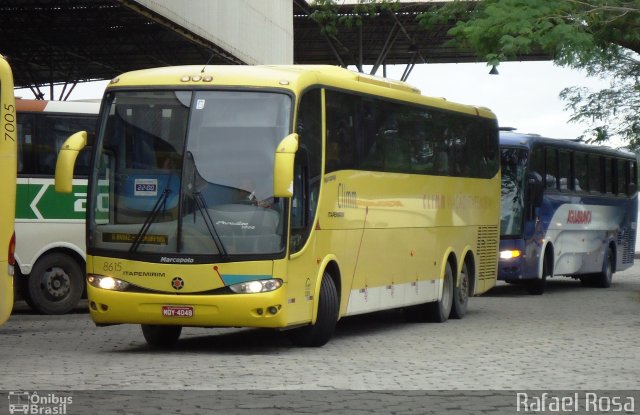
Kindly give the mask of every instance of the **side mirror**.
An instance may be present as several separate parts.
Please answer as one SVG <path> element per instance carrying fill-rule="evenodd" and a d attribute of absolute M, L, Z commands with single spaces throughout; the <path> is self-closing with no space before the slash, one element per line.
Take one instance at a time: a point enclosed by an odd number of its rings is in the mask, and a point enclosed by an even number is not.
<path fill-rule="evenodd" d="M 292 197 L 293 193 L 294 164 L 295 154 L 298 149 L 298 134 L 294 133 L 285 137 L 277 146 L 274 159 L 274 168 L 273 183 L 274 197 L 281 197 L 288 198 Z"/>
<path fill-rule="evenodd" d="M 72 182 L 75 162 L 79 153 L 87 144 L 87 131 L 80 131 L 70 136 L 64 143 L 58 154 L 56 162 L 55 179 L 55 191 L 63 193 L 70 193 L 72 190 Z"/>

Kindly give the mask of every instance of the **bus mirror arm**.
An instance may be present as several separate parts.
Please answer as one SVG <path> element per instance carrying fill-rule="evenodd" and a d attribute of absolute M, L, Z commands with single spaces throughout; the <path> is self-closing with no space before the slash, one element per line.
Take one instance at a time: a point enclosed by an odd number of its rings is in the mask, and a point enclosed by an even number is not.
<path fill-rule="evenodd" d="M 55 178 L 55 191 L 63 193 L 70 193 L 72 190 L 72 183 L 74 167 L 79 152 L 87 146 L 87 131 L 81 131 L 72 135 L 65 141 L 60 150 L 56 161 Z"/>
<path fill-rule="evenodd" d="M 294 164 L 295 154 L 298 149 L 298 134 L 292 133 L 284 138 L 277 146 L 274 158 L 273 190 L 274 192 L 273 197 L 279 197 L 288 198 L 292 197 L 293 193 Z"/>

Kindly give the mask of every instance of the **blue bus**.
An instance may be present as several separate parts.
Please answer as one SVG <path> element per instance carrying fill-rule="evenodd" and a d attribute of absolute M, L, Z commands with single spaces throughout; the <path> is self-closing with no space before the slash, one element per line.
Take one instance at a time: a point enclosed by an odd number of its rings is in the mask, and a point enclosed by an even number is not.
<path fill-rule="evenodd" d="M 543 294 L 548 277 L 565 276 L 578 279 L 586 286 L 610 287 L 613 273 L 632 267 L 634 259 L 638 208 L 637 185 L 637 158 L 634 153 L 598 146 L 588 145 L 574 141 L 546 138 L 533 134 L 523 134 L 503 130 L 500 134 L 502 180 L 501 191 L 501 235 L 498 280 L 525 285 L 530 294 L 538 295 Z"/>

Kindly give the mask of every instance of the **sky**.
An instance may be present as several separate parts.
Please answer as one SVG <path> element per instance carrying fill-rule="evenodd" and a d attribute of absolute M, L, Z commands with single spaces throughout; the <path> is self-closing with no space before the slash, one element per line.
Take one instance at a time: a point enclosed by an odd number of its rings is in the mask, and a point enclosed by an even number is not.
<path fill-rule="evenodd" d="M 409 77 L 407 82 L 419 88 L 423 95 L 443 97 L 450 101 L 473 105 L 488 107 L 496 114 L 501 127 L 513 127 L 524 133 L 535 133 L 554 138 L 575 138 L 589 127 L 585 124 L 568 123 L 572 112 L 564 110 L 565 103 L 558 97 L 563 88 L 574 86 L 584 86 L 591 89 L 598 90 L 609 86 L 607 82 L 598 78 L 589 77 L 583 72 L 567 68 L 555 66 L 552 62 L 505 62 L 498 66 L 498 75 L 489 75 L 490 67 L 483 63 L 459 64 L 430 64 L 416 65 Z M 387 67 L 387 76 L 398 78 L 402 75 L 391 76 L 392 71 L 398 71 L 401 75 L 404 65 L 394 69 Z"/>
<path fill-rule="evenodd" d="M 563 88 L 573 86 L 585 86 L 592 89 L 601 89 L 607 87 L 608 83 L 602 79 L 588 77 L 582 72 L 567 68 L 555 66 L 552 62 L 505 62 L 498 66 L 499 75 L 489 75 L 490 68 L 484 63 L 437 64 L 423 64 L 415 66 L 407 82 L 419 88 L 423 95 L 443 97 L 447 100 L 490 108 L 497 115 L 500 126 L 516 128 L 521 133 L 535 133 L 554 138 L 574 138 L 581 134 L 588 126 L 569 122 L 570 112 L 564 110 L 565 103 L 558 97 Z M 100 82 L 78 84 L 68 99 L 75 100 L 100 98 L 108 81 Z M 389 65 L 387 69 L 387 77 L 399 80 L 405 68 L 405 65 Z M 16 95 L 31 99 L 34 95 L 28 90 L 17 90 Z M 43 89 L 48 97 L 48 87 Z M 378 70 L 378 75 L 382 75 L 382 70 Z"/>

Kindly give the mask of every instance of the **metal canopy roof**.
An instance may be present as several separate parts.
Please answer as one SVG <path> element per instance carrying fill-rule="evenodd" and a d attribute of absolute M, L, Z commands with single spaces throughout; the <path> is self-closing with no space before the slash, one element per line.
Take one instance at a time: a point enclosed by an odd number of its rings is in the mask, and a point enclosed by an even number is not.
<path fill-rule="evenodd" d="M 334 36 L 322 35 L 319 25 L 307 16 L 314 10 L 303 0 L 294 0 L 294 29 L 295 33 L 294 54 L 296 63 L 323 63 L 343 65 L 354 65 L 361 69 L 363 65 L 372 65 L 374 70 L 382 64 L 404 64 L 408 65 L 404 75 L 408 75 L 413 65 L 417 63 L 448 63 L 479 62 L 477 56 L 470 50 L 463 50 L 446 44 L 452 38 L 446 34 L 455 22 L 430 27 L 427 31 L 419 24 L 416 18 L 419 14 L 431 11 L 443 6 L 446 2 L 442 1 L 418 2 L 407 2 L 399 3 L 399 9 L 394 13 L 387 12 L 372 16 L 363 16 L 363 23 L 361 27 L 338 26 L 338 33 Z M 548 55 L 538 52 L 519 57 L 519 60 L 550 60 Z M 354 13 L 355 4 L 337 6 L 339 15 L 349 15 Z"/>
<path fill-rule="evenodd" d="M 150 67 L 187 64 L 204 64 L 211 58 L 211 64 L 240 64 L 244 63 L 211 42 L 197 36 L 130 0 L 1 0 L 0 5 L 0 53 L 6 55 L 12 65 L 16 87 L 30 87 L 55 84 L 80 82 L 99 79 L 109 79 L 122 72 Z"/>
<path fill-rule="evenodd" d="M 16 87 L 31 87 L 37 94 L 41 87 L 64 83 L 70 86 L 58 99 L 65 99 L 75 83 L 100 79 L 109 79 L 123 72 L 138 69 L 161 66 L 191 64 L 241 64 L 245 63 L 211 42 L 200 37 L 131 0 L 1 0 L 0 5 L 0 52 L 8 57 L 14 71 Z M 448 25 L 433 27 L 427 30 L 421 28 L 415 18 L 417 14 L 442 6 L 441 2 L 400 3 L 399 12 L 365 17 L 362 28 L 348 28 L 340 26 L 337 35 L 330 37 L 322 34 L 319 26 L 308 17 L 312 7 L 304 0 L 293 0 L 294 49 L 294 61 L 299 64 L 369 65 L 394 64 L 407 64 L 406 76 L 414 63 L 471 62 L 478 60 L 472 52 L 457 49 L 446 45 Z M 548 60 L 544 54 L 533 54 L 520 58 L 524 60 Z M 340 5 L 339 14 L 352 13 L 354 5 Z"/>

